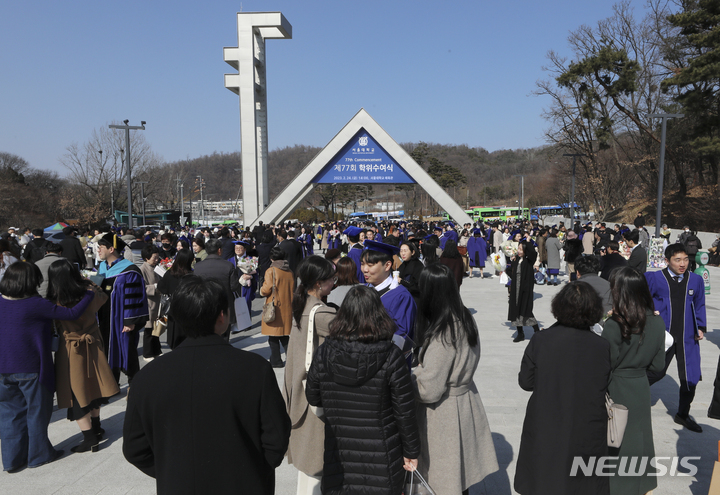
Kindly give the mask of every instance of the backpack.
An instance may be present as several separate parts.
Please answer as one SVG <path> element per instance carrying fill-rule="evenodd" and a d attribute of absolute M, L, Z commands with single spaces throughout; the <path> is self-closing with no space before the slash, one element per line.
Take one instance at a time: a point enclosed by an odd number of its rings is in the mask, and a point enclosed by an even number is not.
<path fill-rule="evenodd" d="M 692 235 L 686 241 L 685 247 L 688 255 L 696 255 L 698 251 L 698 239 L 696 236 Z"/>
<path fill-rule="evenodd" d="M 40 260 L 44 258 L 47 252 L 46 247 L 47 243 L 46 239 L 39 247 L 33 240 L 26 244 L 25 248 L 22 255 L 25 260 L 33 264 Z"/>

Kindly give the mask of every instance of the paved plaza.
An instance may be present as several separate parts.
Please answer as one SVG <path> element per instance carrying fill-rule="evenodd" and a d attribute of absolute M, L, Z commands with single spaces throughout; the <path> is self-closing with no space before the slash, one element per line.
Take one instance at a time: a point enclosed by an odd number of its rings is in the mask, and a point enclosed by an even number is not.
<path fill-rule="evenodd" d="M 526 405 L 530 395 L 518 386 L 517 377 L 523 352 L 527 343 L 512 343 L 514 329 L 507 323 L 507 291 L 496 278 L 480 278 L 464 279 L 461 291 L 465 304 L 475 316 L 480 332 L 482 355 L 475 379 L 493 434 L 500 470 L 469 491 L 473 495 L 487 494 L 502 495 L 515 493 L 512 487 Z M 155 494 L 155 482 L 125 461 L 122 455 L 122 425 L 125 412 L 127 384 L 122 383 L 122 393 L 101 410 L 102 422 L 107 439 L 98 453 L 72 454 L 69 449 L 83 439 L 76 424 L 65 420 L 65 410 L 54 412 L 49 431 L 50 439 L 57 448 L 64 449 L 66 453 L 61 459 L 49 465 L 12 474 L 0 473 L 0 493 L 29 495 L 76 494 Z M 713 292 L 707 298 L 708 332 L 701 346 L 703 380 L 698 386 L 691 413 L 703 428 L 703 434 L 693 433 L 673 423 L 678 401 L 677 367 L 673 362 L 666 377 L 651 388 L 653 425 L 656 457 L 700 456 L 701 460 L 692 462 L 699 468 L 696 477 L 662 476 L 654 495 L 707 494 L 714 463 L 718 456 L 718 442 L 720 438 L 720 421 L 709 419 L 706 414 L 713 391 L 713 382 L 720 352 L 720 268 L 709 267 Z M 254 301 L 254 324 L 252 329 L 232 339 L 234 346 L 269 357 L 267 338 L 259 334 L 261 308 L 264 298 Z M 561 287 L 535 286 L 535 314 L 542 328 L 553 323 L 549 302 Z M 277 494 L 295 494 L 297 471 L 284 462 L 277 470 Z M 228 381 L 243 381 L 253 377 L 227 376 Z M 283 370 L 276 370 L 278 382 L 282 384 Z M 525 332 L 531 338 L 532 329 Z"/>

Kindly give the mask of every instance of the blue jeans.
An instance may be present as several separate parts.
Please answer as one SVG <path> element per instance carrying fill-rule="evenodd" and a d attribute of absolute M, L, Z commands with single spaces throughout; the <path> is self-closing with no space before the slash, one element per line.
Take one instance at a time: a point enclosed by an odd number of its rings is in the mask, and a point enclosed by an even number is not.
<path fill-rule="evenodd" d="M 39 383 L 39 373 L 0 373 L 0 434 L 3 469 L 6 471 L 24 466 L 37 467 L 53 459 L 57 453 L 49 440 L 47 433 L 53 406 L 53 394 Z"/>

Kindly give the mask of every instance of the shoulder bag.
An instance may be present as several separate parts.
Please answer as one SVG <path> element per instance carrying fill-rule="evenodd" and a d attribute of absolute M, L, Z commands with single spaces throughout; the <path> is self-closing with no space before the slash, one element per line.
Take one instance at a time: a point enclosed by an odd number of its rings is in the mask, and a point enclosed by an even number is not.
<path fill-rule="evenodd" d="M 609 447 L 619 448 L 621 446 L 628 419 L 628 411 L 627 407 L 613 402 L 608 393 L 606 393 L 606 407 L 608 415 L 607 442 Z"/>
<path fill-rule="evenodd" d="M 276 316 L 275 312 L 276 310 L 275 306 L 276 296 L 276 275 L 273 269 L 273 283 L 271 297 L 267 299 L 265 304 L 263 305 L 262 316 L 262 321 L 266 323 L 271 323 L 275 320 Z"/>
<path fill-rule="evenodd" d="M 306 352 L 305 357 L 305 367 L 306 377 L 312 362 L 313 352 L 314 330 L 314 319 L 316 311 L 322 306 L 320 305 L 315 305 L 311 310 L 309 317 L 307 336 Z M 322 407 L 320 407 L 309 405 L 310 410 L 320 419 L 324 418 L 324 412 Z M 307 378 L 302 380 L 303 390 L 306 389 Z"/>
<path fill-rule="evenodd" d="M 153 322 L 152 335 L 156 337 L 160 337 L 165 332 L 167 328 L 168 317 L 172 298 L 172 294 L 162 294 L 160 299 L 157 319 Z"/>

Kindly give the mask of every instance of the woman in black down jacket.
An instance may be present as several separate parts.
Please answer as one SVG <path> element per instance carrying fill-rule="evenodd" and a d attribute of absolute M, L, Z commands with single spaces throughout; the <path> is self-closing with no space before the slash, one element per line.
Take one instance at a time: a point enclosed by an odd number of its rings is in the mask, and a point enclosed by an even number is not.
<path fill-rule="evenodd" d="M 323 407 L 326 421 L 323 476 L 321 485 L 323 494 L 354 494 L 401 495 L 403 488 L 404 470 L 416 469 L 420 446 L 413 390 L 409 370 L 401 352 L 391 341 L 396 325 L 384 309 L 377 291 L 365 286 L 355 286 L 348 293 L 329 329 L 330 335 L 315 353 L 307 378 L 306 397 L 311 405 Z"/>

